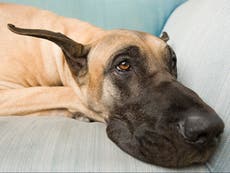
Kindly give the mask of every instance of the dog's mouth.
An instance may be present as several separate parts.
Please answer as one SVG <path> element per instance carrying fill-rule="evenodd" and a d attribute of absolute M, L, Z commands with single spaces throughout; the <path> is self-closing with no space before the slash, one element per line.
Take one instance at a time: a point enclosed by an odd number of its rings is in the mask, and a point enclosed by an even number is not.
<path fill-rule="evenodd" d="M 165 167 L 183 167 L 188 166 L 194 164 L 201 164 L 206 162 L 213 154 L 216 148 L 218 142 L 217 139 L 203 145 L 198 145 L 189 141 L 186 141 L 182 136 L 178 134 L 174 135 L 172 134 L 168 135 L 162 134 L 150 128 L 149 124 L 145 123 L 133 129 L 127 126 L 126 122 L 122 121 L 121 119 L 113 118 L 108 123 L 107 130 L 107 134 L 110 139 L 125 152 L 140 160 L 148 163 L 157 165 Z"/>
<path fill-rule="evenodd" d="M 215 138 L 207 143 L 207 142 L 204 143 L 201 139 L 200 142 L 202 143 L 196 143 L 181 137 L 179 137 L 173 140 L 173 144 L 177 149 L 175 156 L 177 160 L 177 162 L 176 166 L 173 165 L 172 167 L 183 167 L 188 166 L 194 164 L 203 164 L 209 160 L 211 158 L 215 151 L 218 145 L 220 138 L 220 136 L 217 137 L 219 138 Z"/>

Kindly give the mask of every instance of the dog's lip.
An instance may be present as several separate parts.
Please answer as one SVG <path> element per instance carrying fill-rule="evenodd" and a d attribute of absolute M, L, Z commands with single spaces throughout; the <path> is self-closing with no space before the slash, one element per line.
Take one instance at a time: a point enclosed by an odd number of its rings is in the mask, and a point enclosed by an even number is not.
<path fill-rule="evenodd" d="M 193 144 L 189 143 L 185 143 L 185 145 L 189 146 L 190 149 L 191 147 L 191 152 L 187 153 L 187 151 L 183 151 L 178 154 L 177 163 L 177 167 L 184 167 L 188 166 L 204 164 L 206 162 L 213 156 L 215 151 L 218 145 L 215 141 L 210 144 L 205 146 L 197 146 Z M 182 149 L 183 148 L 180 148 L 176 147 L 178 151 Z"/>
<path fill-rule="evenodd" d="M 189 142 L 188 143 L 182 135 L 177 135 L 173 138 L 172 136 L 157 131 L 154 132 L 156 133 L 169 142 L 172 147 L 177 151 L 175 154 L 175 165 L 168 166 L 166 165 L 162 165 L 160 166 L 169 167 L 185 167 L 191 165 L 197 164 L 201 164 L 205 162 L 211 157 L 212 157 L 214 152 L 217 147 L 222 135 L 218 135 L 215 139 L 206 145 L 203 145 L 197 146 L 193 143 Z M 117 120 L 123 121 L 122 120 L 118 115 L 116 115 L 118 116 L 113 116 L 106 119 L 105 120 L 108 126 L 108 124 L 112 122 L 110 121 Z M 125 150 L 123 150 L 127 153 L 138 159 L 148 163 L 158 165 L 158 163 L 148 160 L 141 158 L 143 159 L 138 158 L 137 156 L 133 155 Z M 192 149 L 190 154 L 186 151 L 182 151 L 184 150 L 180 147 L 181 145 L 182 144 L 177 144 L 178 142 L 183 143 L 182 145 L 186 146 L 185 149 L 188 148 Z M 135 131 L 131 134 L 135 135 Z M 121 146 L 118 147 L 122 148 Z M 193 156 L 189 156 L 189 155 L 192 155 Z M 184 158 L 185 160 L 182 159 Z"/>

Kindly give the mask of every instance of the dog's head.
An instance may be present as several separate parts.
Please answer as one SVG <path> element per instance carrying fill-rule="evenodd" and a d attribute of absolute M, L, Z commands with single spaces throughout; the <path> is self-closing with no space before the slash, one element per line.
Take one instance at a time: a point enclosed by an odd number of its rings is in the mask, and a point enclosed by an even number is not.
<path fill-rule="evenodd" d="M 110 139 L 118 145 L 122 150 L 139 159 L 149 163 L 170 167 L 180 167 L 189 165 L 195 163 L 202 163 L 208 160 L 216 147 L 216 138 L 223 132 L 224 124 L 213 109 L 203 102 L 199 96 L 191 90 L 187 88 L 177 81 L 176 56 L 173 50 L 167 43 L 168 37 L 166 33 L 160 38 L 141 32 L 122 30 L 107 31 L 98 39 L 89 45 L 83 45 L 78 43 L 59 33 L 54 33 L 49 31 L 39 30 L 18 29 L 11 25 L 8 27 L 16 33 L 49 39 L 59 45 L 65 54 L 66 60 L 72 72 L 79 84 L 87 93 L 89 109 L 96 111 L 103 114 L 103 111 L 108 114 L 105 121 L 107 122 L 107 133 Z"/>

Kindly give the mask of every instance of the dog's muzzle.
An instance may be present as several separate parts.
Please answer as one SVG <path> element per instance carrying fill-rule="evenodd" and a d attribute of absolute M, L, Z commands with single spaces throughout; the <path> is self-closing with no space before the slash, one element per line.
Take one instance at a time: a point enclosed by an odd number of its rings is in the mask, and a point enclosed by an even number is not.
<path fill-rule="evenodd" d="M 197 163 L 204 163 L 211 157 L 216 147 L 216 140 L 224 130 L 224 123 L 214 110 L 212 109 L 199 98 L 198 95 L 178 82 L 174 81 L 175 82 L 167 82 L 160 85 L 147 88 L 135 101 L 128 100 L 124 105 L 116 109 L 115 111 L 108 121 L 107 132 L 109 138 L 113 141 L 123 150 L 133 156 L 143 161 L 153 164 L 169 167 L 182 167 Z"/>

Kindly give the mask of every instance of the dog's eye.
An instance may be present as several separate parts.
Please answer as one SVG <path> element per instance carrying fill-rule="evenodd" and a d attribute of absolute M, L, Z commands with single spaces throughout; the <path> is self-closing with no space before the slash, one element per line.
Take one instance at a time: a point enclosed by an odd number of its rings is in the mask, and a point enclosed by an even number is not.
<path fill-rule="evenodd" d="M 122 71 L 126 71 L 130 70 L 131 66 L 129 63 L 130 62 L 124 61 L 123 61 L 119 63 L 116 67 L 117 70 Z"/>
<path fill-rule="evenodd" d="M 172 59 L 172 67 L 173 69 L 176 68 L 177 60 L 175 56 L 173 56 Z"/>

